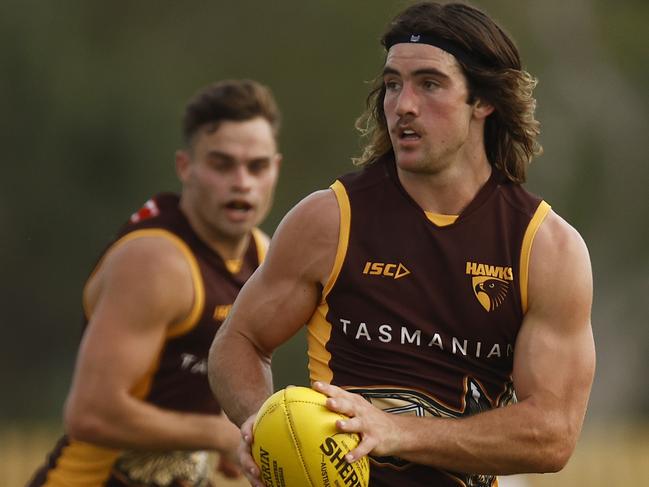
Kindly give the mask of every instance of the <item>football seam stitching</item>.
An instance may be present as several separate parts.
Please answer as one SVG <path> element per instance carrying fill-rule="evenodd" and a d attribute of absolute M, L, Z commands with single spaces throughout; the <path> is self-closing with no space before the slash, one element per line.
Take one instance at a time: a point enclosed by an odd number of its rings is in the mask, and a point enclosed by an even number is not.
<path fill-rule="evenodd" d="M 264 417 L 275 410 L 277 407 L 276 405 L 275 407 L 269 408 L 266 409 L 262 414 L 257 421 L 258 422 L 260 422 L 263 417 Z"/>
<path fill-rule="evenodd" d="M 315 487 L 313 481 L 306 465 L 303 458 L 302 453 L 299 447 L 299 442 L 296 435 L 294 433 L 294 427 L 292 419 L 287 410 L 286 405 L 292 403 L 301 403 L 321 405 L 321 404 L 315 402 L 309 401 L 305 401 L 295 400 L 287 402 L 288 401 L 284 400 L 284 413 L 286 417 L 289 427 L 289 431 L 294 444 L 295 450 L 297 454 L 303 469 L 307 477 L 311 487 Z"/>

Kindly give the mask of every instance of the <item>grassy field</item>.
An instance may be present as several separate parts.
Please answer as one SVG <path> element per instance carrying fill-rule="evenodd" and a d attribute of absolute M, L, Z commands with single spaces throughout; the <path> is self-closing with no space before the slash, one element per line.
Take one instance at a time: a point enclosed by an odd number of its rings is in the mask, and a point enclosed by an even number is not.
<path fill-rule="evenodd" d="M 36 469 L 44 463 L 46 456 L 54 445 L 61 433 L 60 429 L 47 425 L 12 426 L 0 425 L 0 471 L 2 480 L 0 484 L 3 487 L 23 487 Z M 245 487 L 250 485 L 243 479 L 235 481 L 218 476 L 214 479 L 219 487 Z"/>
<path fill-rule="evenodd" d="M 609 424 L 586 428 L 583 433 L 573 456 L 564 470 L 556 474 L 536 475 L 527 476 L 530 487 L 561 487 L 565 486 L 612 487 L 649 485 L 649 424 Z"/>
<path fill-rule="evenodd" d="M 590 427 L 585 430 L 575 453 L 566 468 L 558 474 L 530 475 L 510 480 L 517 487 L 574 487 L 578 486 L 599 487 L 613 487 L 631 485 L 643 485 L 649 478 L 649 424 L 608 425 L 604 427 Z M 53 445 L 60 432 L 55 426 L 33 424 L 28 426 L 8 425 L 0 425 L 0 469 L 3 487 L 23 487 L 36 467 L 42 463 L 48 451 Z M 218 486 L 229 487 L 242 487 L 248 485 L 245 481 L 231 481 L 219 478 Z M 502 484 L 508 484 L 509 480 L 504 480 Z"/>

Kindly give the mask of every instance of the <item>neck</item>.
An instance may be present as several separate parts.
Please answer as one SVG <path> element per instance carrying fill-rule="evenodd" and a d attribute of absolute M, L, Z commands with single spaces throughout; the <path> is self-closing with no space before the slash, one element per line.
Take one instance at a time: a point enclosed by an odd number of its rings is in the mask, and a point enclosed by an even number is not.
<path fill-rule="evenodd" d="M 458 161 L 443 168 L 438 171 L 426 173 L 418 172 L 411 172 L 400 169 L 397 164 L 397 173 L 402 186 L 419 206 L 425 211 L 441 214 L 454 215 L 459 215 L 474 198 L 480 189 L 487 182 L 493 169 L 485 157 L 471 161 L 467 161 L 463 164 Z"/>
<path fill-rule="evenodd" d="M 218 239 L 214 238 L 210 241 L 204 240 L 210 248 L 220 255 L 223 260 L 235 260 L 243 258 L 248 248 L 251 236 L 249 232 L 240 238 L 235 240 L 226 240 L 223 238 Z M 199 235 L 202 240 L 203 236 Z"/>
<path fill-rule="evenodd" d="M 243 258 L 250 242 L 251 235 L 250 231 L 242 236 L 232 237 L 221 232 L 204 222 L 192 209 L 185 199 L 181 197 L 180 204 L 180 209 L 187 219 L 191 228 L 201 240 L 224 260 L 234 260 Z"/>

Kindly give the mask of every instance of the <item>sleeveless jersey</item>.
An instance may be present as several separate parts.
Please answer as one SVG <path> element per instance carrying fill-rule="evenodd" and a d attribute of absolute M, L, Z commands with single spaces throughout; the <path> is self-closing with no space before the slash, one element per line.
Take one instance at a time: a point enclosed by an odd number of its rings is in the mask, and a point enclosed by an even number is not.
<path fill-rule="evenodd" d="M 322 300 L 307 326 L 310 379 L 330 382 L 362 396 L 376 406 L 391 413 L 448 418 L 461 417 L 506 404 L 515 400 L 511 377 L 515 342 L 527 305 L 528 262 L 534 234 L 550 209 L 549 205 L 506 179 L 496 170 L 457 219 L 425 213 L 400 185 L 394 161 L 384 160 L 339 179 L 332 186 L 340 208 L 341 221 L 338 248 L 332 273 L 322 293 Z M 370 486 L 452 486 L 486 487 L 498 485 L 495 476 L 447 472 L 392 457 L 373 457 Z"/>
<path fill-rule="evenodd" d="M 153 236 L 168 239 L 182 252 L 190 265 L 195 295 L 192 310 L 184 321 L 169 329 L 158 356 L 148 372 L 131 391 L 133 395 L 159 407 L 180 412 L 218 414 L 222 410 L 211 392 L 207 378 L 207 357 L 214 335 L 226 317 L 240 289 L 264 258 L 266 246 L 260 231 L 254 228 L 249 246 L 242 260 L 234 265 L 225 261 L 198 237 L 179 208 L 178 195 L 163 193 L 149 200 L 119 232 L 117 237 L 105 250 L 93 274 L 99 269 L 106 255 L 122 244 L 133 239 Z M 172 482 L 176 472 L 183 472 L 183 478 L 191 482 L 182 485 L 195 485 L 191 481 L 207 475 L 210 467 L 207 452 L 178 452 L 158 453 L 115 450 L 72 440 L 65 434 L 48 459 L 48 463 L 36 474 L 29 487 L 81 486 L 85 487 L 135 485 L 180 485 Z M 89 318 L 93 312 L 84 301 L 85 316 Z"/>

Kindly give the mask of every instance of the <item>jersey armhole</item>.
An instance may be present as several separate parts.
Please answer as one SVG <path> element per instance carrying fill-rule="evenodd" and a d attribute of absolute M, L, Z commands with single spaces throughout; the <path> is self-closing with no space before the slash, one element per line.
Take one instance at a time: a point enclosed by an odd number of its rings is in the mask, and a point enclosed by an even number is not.
<path fill-rule="evenodd" d="M 333 268 L 325 285 L 322 294 L 322 303 L 326 298 L 336 282 L 344 261 L 347 251 L 350 231 L 351 213 L 349 198 L 345 188 L 340 181 L 335 181 L 330 187 L 333 191 L 337 199 L 340 215 L 340 220 L 338 242 Z"/>
<path fill-rule="evenodd" d="M 149 229 L 142 229 L 133 231 L 125 235 L 112 244 L 102 257 L 96 266 L 84 287 L 83 298 L 83 308 L 87 319 L 90 319 L 91 311 L 87 302 L 85 289 L 93 276 L 97 273 L 107 255 L 122 245 L 137 238 L 150 237 L 161 237 L 171 242 L 183 255 L 190 268 L 191 277 L 194 291 L 194 297 L 192 307 L 188 315 L 180 322 L 170 327 L 167 331 L 166 336 L 170 338 L 184 334 L 193 328 L 198 322 L 204 308 L 205 296 L 203 282 L 198 262 L 187 244 L 176 235 L 167 230 L 159 228 L 153 228 Z"/>
<path fill-rule="evenodd" d="M 529 263 L 533 241 L 540 226 L 552 207 L 547 202 L 541 201 L 534 214 L 525 232 L 522 244 L 520 260 L 519 283 L 520 288 L 522 312 L 525 314 L 528 308 L 528 293 L 529 271 Z"/>

